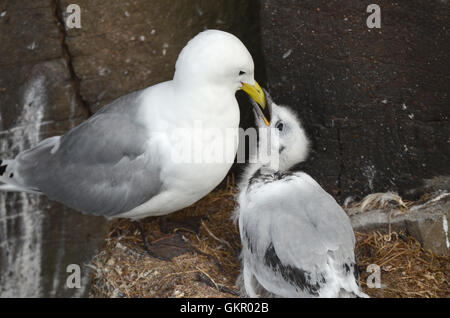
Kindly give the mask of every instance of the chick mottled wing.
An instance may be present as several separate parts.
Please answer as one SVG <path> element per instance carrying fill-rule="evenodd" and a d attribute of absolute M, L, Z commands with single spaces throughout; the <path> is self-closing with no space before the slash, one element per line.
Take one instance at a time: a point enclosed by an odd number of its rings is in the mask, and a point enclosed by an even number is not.
<path fill-rule="evenodd" d="M 331 195 L 325 191 L 308 175 L 304 173 L 296 173 L 292 181 L 292 196 L 285 196 L 289 199 L 287 206 L 278 217 L 274 217 L 271 230 L 275 250 L 280 258 L 284 263 L 310 270 L 317 264 L 323 264 L 330 253 L 334 253 L 341 260 L 353 256 L 354 242 L 354 235 L 349 218 Z"/>
<path fill-rule="evenodd" d="M 250 231 L 244 234 L 253 241 L 247 243 L 253 247 L 257 261 L 253 262 L 257 279 L 264 287 L 275 294 L 290 297 L 297 296 L 318 295 L 320 288 L 324 285 L 325 273 L 329 267 L 330 257 L 335 260 L 335 264 L 342 264 L 342 271 L 345 272 L 345 263 L 351 266 L 354 262 L 354 234 L 348 217 L 332 197 L 327 193 L 308 175 L 304 173 L 295 173 L 278 181 L 266 183 L 260 187 L 250 187 L 247 199 L 251 199 L 250 207 L 256 213 L 242 213 L 245 230 Z"/>
<path fill-rule="evenodd" d="M 61 137 L 54 137 L 44 141 L 36 147 L 20 154 L 16 159 L 16 172 L 21 183 L 27 187 L 42 192 L 50 198 L 85 213 L 110 217 L 120 213 L 128 211 L 147 201 L 159 192 L 161 187 L 161 182 L 159 178 L 160 163 L 158 158 L 149 154 L 148 147 L 148 129 L 139 123 L 137 119 L 137 113 L 140 106 L 140 92 L 136 92 L 121 98 L 106 106 L 88 120 Z"/>

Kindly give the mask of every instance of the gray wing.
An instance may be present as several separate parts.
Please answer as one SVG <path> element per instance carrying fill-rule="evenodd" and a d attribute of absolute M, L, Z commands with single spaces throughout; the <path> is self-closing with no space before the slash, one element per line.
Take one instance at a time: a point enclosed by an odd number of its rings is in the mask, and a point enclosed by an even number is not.
<path fill-rule="evenodd" d="M 287 182 L 273 182 L 259 189 L 259 193 L 251 198 L 255 211 L 253 219 L 246 220 L 246 229 L 254 233 L 246 233 L 247 237 L 252 237 L 254 241 L 249 243 L 257 245 L 255 256 L 258 260 L 255 270 L 258 281 L 267 289 L 273 293 L 287 297 L 317 295 L 324 281 L 321 274 L 331 253 L 338 263 L 342 262 L 342 270 L 345 271 L 344 264 L 348 262 L 350 267 L 354 262 L 354 234 L 348 217 L 334 199 L 327 193 L 310 177 L 303 173 L 297 173 Z M 265 225 L 261 226 L 263 218 L 268 220 Z"/>
<path fill-rule="evenodd" d="M 346 259 L 354 259 L 354 234 L 349 218 L 333 197 L 325 191 L 310 177 L 301 172 L 293 181 L 292 190 L 297 192 L 291 196 L 284 211 L 273 220 L 271 231 L 275 251 L 283 263 L 293 265 L 311 272 L 317 264 L 325 264 L 328 256 L 331 252 L 340 262 Z"/>
<path fill-rule="evenodd" d="M 145 147 L 148 131 L 136 121 L 136 115 L 139 104 L 140 92 L 135 92 L 121 98 L 106 106 L 88 120 L 76 127 L 60 138 L 55 137 L 43 142 L 36 147 L 20 154 L 16 159 L 16 170 L 22 183 L 26 186 L 46 194 L 49 198 L 63 203 L 68 206 L 85 213 L 110 217 L 130 210 L 147 201 L 159 192 L 161 187 L 159 162 L 158 158 L 147 153 Z"/>

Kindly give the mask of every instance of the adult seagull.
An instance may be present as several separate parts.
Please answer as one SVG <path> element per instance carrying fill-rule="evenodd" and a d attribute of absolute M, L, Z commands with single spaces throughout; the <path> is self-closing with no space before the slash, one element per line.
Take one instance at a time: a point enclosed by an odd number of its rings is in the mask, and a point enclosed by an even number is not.
<path fill-rule="evenodd" d="M 303 171 L 288 171 L 292 166 L 306 159 L 308 151 L 308 140 L 300 122 L 290 109 L 276 105 L 266 93 L 271 120 L 270 127 L 266 127 L 264 116 L 256 106 L 255 110 L 260 133 L 259 149 L 270 150 L 259 152 L 258 161 L 247 168 L 240 186 L 238 198 L 239 207 L 235 216 L 239 221 L 239 227 L 242 244 L 242 272 L 245 294 L 251 297 L 265 296 L 288 297 L 367 297 L 359 289 L 358 273 L 354 254 L 355 238 L 349 218 L 333 197 L 323 190 L 317 182 Z"/>
<path fill-rule="evenodd" d="M 264 109 L 266 102 L 264 93 L 254 78 L 254 62 L 249 52 L 238 38 L 226 32 L 215 30 L 208 30 L 197 35 L 183 48 L 177 60 L 173 79 L 124 96 L 105 106 L 90 118 L 64 135 L 45 139 L 35 147 L 18 154 L 14 160 L 0 160 L 0 190 L 40 193 L 83 213 L 111 218 L 124 217 L 134 219 L 167 214 L 191 205 L 214 189 L 226 175 L 232 164 L 237 148 L 236 138 L 225 130 L 232 130 L 237 133 L 239 122 L 239 111 L 235 93 L 242 88 Z M 182 131 L 184 136 L 190 134 L 193 145 L 192 150 L 219 144 L 228 150 L 219 161 L 211 162 L 187 160 L 181 161 L 175 160 L 176 154 L 186 144 L 179 140 L 180 134 L 176 131 Z M 213 128 L 219 134 L 201 134 Z M 200 134 L 194 134 L 195 129 L 200 129 Z"/>

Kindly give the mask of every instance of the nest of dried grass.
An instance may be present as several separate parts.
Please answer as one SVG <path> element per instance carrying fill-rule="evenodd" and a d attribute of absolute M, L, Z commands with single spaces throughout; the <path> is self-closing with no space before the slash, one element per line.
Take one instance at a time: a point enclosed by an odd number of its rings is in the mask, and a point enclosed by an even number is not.
<path fill-rule="evenodd" d="M 240 242 L 238 230 L 231 218 L 234 207 L 234 188 L 230 186 L 225 190 L 219 190 L 206 197 L 193 206 L 165 217 L 146 218 L 142 223 L 149 241 L 165 255 L 175 255 L 170 262 L 150 257 L 145 253 L 140 232 L 133 221 L 123 219 L 112 221 L 103 248 L 90 265 L 94 270 L 91 291 L 91 297 L 236 297 L 238 293 L 235 287 L 235 282 L 240 266 L 239 262 Z"/>
<path fill-rule="evenodd" d="M 231 183 L 226 190 L 219 190 L 210 194 L 193 206 L 166 217 L 155 217 L 144 220 L 142 224 L 153 247 L 163 255 L 169 256 L 172 260 L 168 261 L 150 257 L 144 251 L 142 238 L 137 226 L 133 221 L 121 219 L 112 222 L 103 248 L 88 266 L 94 269 L 90 297 L 235 297 L 239 295 L 235 283 L 240 267 L 239 261 L 240 243 L 238 229 L 232 220 L 232 212 L 235 207 L 235 189 Z M 356 233 L 357 241 L 356 251 L 361 277 L 361 284 L 365 292 L 372 297 L 449 297 L 449 259 L 424 250 L 416 240 L 401 233 L 392 233 L 385 235 L 378 233 Z M 367 287 L 366 280 L 370 273 L 365 272 L 369 264 L 380 265 L 382 289 L 371 289 Z"/>
<path fill-rule="evenodd" d="M 357 243 L 356 252 L 361 278 L 361 285 L 366 293 L 372 297 L 390 297 L 415 298 L 424 297 L 429 298 L 446 297 L 450 297 L 449 285 L 450 265 L 448 257 L 440 256 L 432 253 L 423 249 L 418 241 L 412 237 L 407 235 L 403 232 L 399 233 L 393 232 L 389 234 L 384 234 L 377 232 L 371 233 L 356 233 Z M 373 274 L 366 271 L 367 267 L 372 264 L 376 264 L 380 267 L 381 288 L 368 288 L 367 280 L 368 276 Z"/>

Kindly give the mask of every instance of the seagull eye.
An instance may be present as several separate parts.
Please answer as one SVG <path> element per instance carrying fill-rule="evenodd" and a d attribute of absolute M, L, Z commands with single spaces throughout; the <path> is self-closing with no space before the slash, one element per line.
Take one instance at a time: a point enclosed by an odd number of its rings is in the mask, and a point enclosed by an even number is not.
<path fill-rule="evenodd" d="M 275 125 L 276 126 L 274 127 L 280 131 L 282 131 L 284 128 L 284 123 L 280 121 Z"/>
<path fill-rule="evenodd" d="M 239 74 L 239 76 L 246 74 L 244 71 L 240 71 Z"/>

